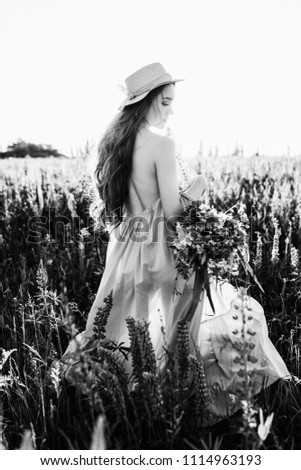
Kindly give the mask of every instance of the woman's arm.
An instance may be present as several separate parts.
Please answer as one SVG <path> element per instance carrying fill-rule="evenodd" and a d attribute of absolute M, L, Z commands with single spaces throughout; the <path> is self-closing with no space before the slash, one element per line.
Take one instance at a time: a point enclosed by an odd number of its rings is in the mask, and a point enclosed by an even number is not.
<path fill-rule="evenodd" d="M 160 136 L 156 144 L 156 149 L 154 153 L 154 162 L 157 178 L 160 196 L 164 214 L 167 219 L 175 218 L 181 215 L 182 211 L 182 207 L 179 196 L 179 183 L 177 177 L 177 170 L 175 144 L 172 139 L 166 136 Z"/>

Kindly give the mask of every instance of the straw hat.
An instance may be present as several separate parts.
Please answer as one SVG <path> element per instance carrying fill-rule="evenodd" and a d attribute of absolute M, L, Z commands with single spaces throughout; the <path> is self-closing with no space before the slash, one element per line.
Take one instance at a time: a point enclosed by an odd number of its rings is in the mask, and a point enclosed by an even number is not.
<path fill-rule="evenodd" d="M 166 85 L 180 81 L 185 79 L 173 79 L 172 77 L 159 62 L 156 62 L 143 67 L 139 69 L 125 79 L 125 83 L 126 87 L 119 85 L 120 89 L 126 94 L 126 98 L 119 107 L 120 111 L 126 106 L 136 103 L 146 97 L 149 92 L 162 85 Z"/>

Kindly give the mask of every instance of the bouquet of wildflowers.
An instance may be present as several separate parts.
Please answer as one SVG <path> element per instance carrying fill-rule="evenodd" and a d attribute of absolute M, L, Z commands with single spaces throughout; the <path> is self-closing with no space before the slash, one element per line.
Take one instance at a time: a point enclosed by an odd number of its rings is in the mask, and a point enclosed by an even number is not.
<path fill-rule="evenodd" d="M 176 267 L 179 274 L 186 280 L 195 272 L 195 282 L 192 302 L 186 316 L 187 321 L 191 318 L 197 306 L 200 294 L 205 288 L 213 311 L 214 307 L 210 293 L 210 287 L 209 278 L 214 276 L 219 280 L 225 279 L 229 274 L 237 275 L 241 264 L 255 278 L 254 274 L 248 262 L 248 236 L 249 222 L 245 211 L 245 207 L 242 203 L 238 203 L 226 212 L 220 212 L 206 204 L 191 200 L 189 204 L 177 222 L 176 229 L 178 236 L 171 244 L 176 258 Z"/>

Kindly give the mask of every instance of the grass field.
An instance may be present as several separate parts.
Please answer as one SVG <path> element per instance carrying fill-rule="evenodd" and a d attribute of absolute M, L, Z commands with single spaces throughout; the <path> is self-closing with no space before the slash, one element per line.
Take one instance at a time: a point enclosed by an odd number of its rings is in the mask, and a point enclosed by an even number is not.
<path fill-rule="evenodd" d="M 80 392 L 61 380 L 58 369 L 49 366 L 63 354 L 72 333 L 71 324 L 80 331 L 84 326 L 104 269 L 107 234 L 93 231 L 93 222 L 88 212 L 89 202 L 86 191 L 90 178 L 87 171 L 89 161 L 83 155 L 76 159 L 9 159 L 1 161 L 0 180 L 0 206 L 1 292 L 2 314 L 0 318 L 3 375 L 9 378 L 2 393 L 3 442 L 7 449 L 20 448 L 24 430 L 31 430 L 32 444 L 36 449 L 87 449 L 91 447 L 93 429 L 100 414 L 105 416 L 105 437 L 107 449 L 301 449 L 301 384 L 300 380 L 301 320 L 301 286 L 300 263 L 301 237 L 301 159 L 232 158 L 204 159 L 200 167 L 208 182 L 205 200 L 220 210 L 226 210 L 239 200 L 245 202 L 250 220 L 250 262 L 264 290 L 264 294 L 246 276 L 241 282 L 250 283 L 249 291 L 264 307 L 271 339 L 294 377 L 292 381 L 278 382 L 245 404 L 242 410 L 230 418 L 210 428 L 202 428 L 201 421 L 204 396 L 197 390 L 202 384 L 201 370 L 195 373 L 192 391 L 184 375 L 171 373 L 169 378 L 164 381 L 151 361 L 146 364 L 142 375 L 136 374 L 134 388 L 120 368 L 117 355 L 103 347 L 97 352 L 104 371 L 97 385 L 90 380 L 90 358 L 83 355 L 78 359 L 82 376 Z M 265 440 L 258 435 L 259 411 L 261 407 L 265 418 L 274 413 L 271 429 Z M 152 357 L 146 327 L 142 325 L 136 334 L 144 341 L 144 348 L 136 357 L 137 365 L 144 357 Z M 185 328 L 182 333 L 185 342 Z"/>

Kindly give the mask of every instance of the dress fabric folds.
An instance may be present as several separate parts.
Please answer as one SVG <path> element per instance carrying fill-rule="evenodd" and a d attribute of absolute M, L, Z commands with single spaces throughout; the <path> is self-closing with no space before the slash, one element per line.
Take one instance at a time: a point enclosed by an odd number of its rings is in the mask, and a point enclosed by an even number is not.
<path fill-rule="evenodd" d="M 98 291 L 90 311 L 85 331 L 79 334 L 69 345 L 67 353 L 72 353 L 78 343 L 83 347 L 93 338 L 93 324 L 98 308 L 104 306 L 104 298 L 113 290 L 113 304 L 108 320 L 106 331 L 107 338 L 128 346 L 129 342 L 126 320 L 127 316 L 148 320 L 150 334 L 158 363 L 162 362 L 165 344 L 173 341 L 178 323 L 191 302 L 194 282 L 194 275 L 187 282 L 177 274 L 173 252 L 167 241 L 168 234 L 160 196 L 150 206 L 134 217 L 124 205 L 124 219 L 120 226 L 111 231 L 107 252 L 105 268 Z M 228 283 L 218 283 L 210 281 L 211 294 L 215 310 L 214 314 L 205 291 L 201 294 L 196 311 L 188 325 L 191 343 L 191 354 L 198 350 L 202 357 L 209 391 L 209 408 L 211 419 L 209 425 L 226 417 L 237 409 L 237 390 L 241 381 L 238 372 L 242 367 L 238 359 L 241 345 L 239 333 L 245 321 L 245 340 L 251 344 L 249 367 L 251 375 L 252 395 L 259 392 L 262 387 L 267 387 L 280 378 L 290 378 L 289 373 L 284 362 L 269 338 L 267 325 L 262 307 L 254 298 L 248 296 L 244 316 L 241 307 L 242 299 L 235 288 Z M 130 361 L 125 360 L 124 367 L 130 372 Z"/>

